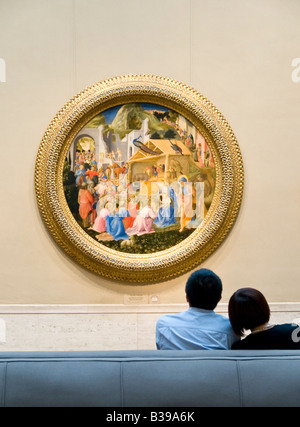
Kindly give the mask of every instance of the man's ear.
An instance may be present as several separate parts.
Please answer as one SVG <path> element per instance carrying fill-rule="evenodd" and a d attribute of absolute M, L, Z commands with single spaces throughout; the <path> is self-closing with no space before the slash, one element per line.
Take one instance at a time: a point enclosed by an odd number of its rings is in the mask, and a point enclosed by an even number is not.
<path fill-rule="evenodd" d="M 220 297 L 217 303 L 218 304 L 219 304 L 220 300 L 221 302 L 222 296 L 221 294 Z"/>

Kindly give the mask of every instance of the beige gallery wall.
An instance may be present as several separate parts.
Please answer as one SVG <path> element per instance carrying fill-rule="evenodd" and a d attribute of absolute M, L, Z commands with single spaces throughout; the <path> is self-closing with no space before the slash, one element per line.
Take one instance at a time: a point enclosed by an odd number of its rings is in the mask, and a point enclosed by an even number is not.
<path fill-rule="evenodd" d="M 59 249 L 46 230 L 38 211 L 34 189 L 34 168 L 37 151 L 44 132 L 55 114 L 72 96 L 92 83 L 118 75 L 133 73 L 151 73 L 179 80 L 198 90 L 214 103 L 231 125 L 239 142 L 245 166 L 245 190 L 241 210 L 234 227 L 225 241 L 202 265 L 220 274 L 224 285 L 223 302 L 227 301 L 233 291 L 240 286 L 253 286 L 261 288 L 271 302 L 300 301 L 300 270 L 299 265 L 300 243 L 300 85 L 295 58 L 300 58 L 300 2 L 295 0 L 34 0 L 0 0 L 0 73 L 1 212 L 0 222 L 1 236 L 0 261 L 1 265 L 0 304 L 122 304 L 131 296 L 157 297 L 161 304 L 184 302 L 184 286 L 188 274 L 167 282 L 142 286 L 128 286 L 98 277 L 78 266 Z"/>

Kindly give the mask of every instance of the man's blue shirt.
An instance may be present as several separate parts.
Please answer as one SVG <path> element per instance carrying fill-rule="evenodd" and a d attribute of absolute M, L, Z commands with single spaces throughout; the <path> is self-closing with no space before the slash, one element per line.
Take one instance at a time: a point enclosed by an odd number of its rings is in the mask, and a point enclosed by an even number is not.
<path fill-rule="evenodd" d="M 210 350 L 223 349 L 230 349 L 232 344 L 239 339 L 235 334 L 232 329 L 229 319 L 211 310 L 200 309 L 191 306 L 188 310 L 180 313 L 163 315 L 158 321 L 156 327 L 156 343 L 157 349 L 166 350 L 189 350 L 206 349 Z"/>

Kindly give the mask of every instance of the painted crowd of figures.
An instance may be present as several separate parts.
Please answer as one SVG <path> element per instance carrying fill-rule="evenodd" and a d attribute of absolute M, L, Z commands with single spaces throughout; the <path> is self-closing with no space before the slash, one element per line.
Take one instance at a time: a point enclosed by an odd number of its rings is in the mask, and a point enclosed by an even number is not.
<path fill-rule="evenodd" d="M 180 233 L 185 228 L 196 228 L 204 217 L 200 214 L 201 206 L 196 206 L 195 201 L 203 198 L 196 196 L 197 189 L 192 183 L 188 183 L 186 177 L 181 177 L 178 181 L 171 184 L 161 181 L 155 183 L 155 192 L 141 182 L 127 183 L 127 168 L 126 163 L 119 167 L 118 178 L 114 180 L 108 179 L 106 172 L 102 168 L 97 171 L 97 162 L 91 157 L 90 164 L 79 162 L 75 175 L 78 192 L 79 213 L 83 227 L 100 233 L 95 237 L 99 240 L 127 240 L 133 235 L 141 235 L 155 232 L 159 229 L 165 229 L 171 226 L 177 226 Z"/>

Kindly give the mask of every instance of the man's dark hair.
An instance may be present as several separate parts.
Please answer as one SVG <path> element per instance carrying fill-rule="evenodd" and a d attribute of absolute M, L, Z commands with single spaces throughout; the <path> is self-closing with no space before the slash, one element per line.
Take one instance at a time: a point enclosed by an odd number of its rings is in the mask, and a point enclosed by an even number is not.
<path fill-rule="evenodd" d="M 208 269 L 203 268 L 192 273 L 187 281 L 185 290 L 190 306 L 203 309 L 212 310 L 216 307 L 221 298 L 222 292 L 222 284 L 221 280 L 215 273 Z"/>

